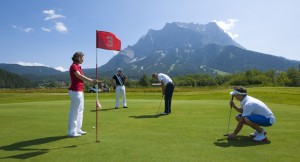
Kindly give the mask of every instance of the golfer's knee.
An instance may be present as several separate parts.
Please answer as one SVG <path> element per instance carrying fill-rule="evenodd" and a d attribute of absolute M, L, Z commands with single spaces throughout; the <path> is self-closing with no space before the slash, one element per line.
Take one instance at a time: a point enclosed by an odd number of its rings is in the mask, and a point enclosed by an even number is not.
<path fill-rule="evenodd" d="M 248 125 L 252 123 L 247 117 L 244 118 L 245 124 L 247 124 Z"/>
<path fill-rule="evenodd" d="M 235 118 L 238 122 L 239 121 L 241 117 L 237 116 L 235 116 Z"/>

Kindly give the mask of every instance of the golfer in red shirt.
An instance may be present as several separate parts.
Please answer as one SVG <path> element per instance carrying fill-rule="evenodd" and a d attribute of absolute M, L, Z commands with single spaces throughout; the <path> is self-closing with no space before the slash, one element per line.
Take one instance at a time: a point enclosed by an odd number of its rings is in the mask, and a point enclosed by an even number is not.
<path fill-rule="evenodd" d="M 95 85 L 97 82 L 97 80 L 94 80 L 87 77 L 83 74 L 80 64 L 84 63 L 84 54 L 81 52 L 77 52 L 72 56 L 73 63 L 70 67 L 70 71 L 69 69 L 71 81 L 71 85 L 69 88 L 69 95 L 71 100 L 71 104 L 69 113 L 68 126 L 68 136 L 71 137 L 78 137 L 87 133 L 81 129 L 82 127 L 83 116 L 84 106 L 84 96 L 83 92 L 84 88 L 84 81 L 89 81 L 94 83 Z"/>

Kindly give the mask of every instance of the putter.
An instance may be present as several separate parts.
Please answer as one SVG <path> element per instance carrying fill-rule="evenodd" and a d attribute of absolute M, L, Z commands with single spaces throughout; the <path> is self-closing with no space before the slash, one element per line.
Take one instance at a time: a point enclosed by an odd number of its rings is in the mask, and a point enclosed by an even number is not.
<path fill-rule="evenodd" d="M 157 115 L 158 115 L 160 110 L 161 104 L 164 96 L 163 94 L 159 105 L 159 106 L 158 110 L 156 114 Z"/>
<path fill-rule="evenodd" d="M 229 134 L 229 129 L 231 116 L 232 108 L 232 104 L 230 108 L 229 118 L 228 122 L 227 133 L 222 136 L 228 136 Z M 231 101 L 233 101 L 233 97 L 235 96 L 232 95 Z"/>

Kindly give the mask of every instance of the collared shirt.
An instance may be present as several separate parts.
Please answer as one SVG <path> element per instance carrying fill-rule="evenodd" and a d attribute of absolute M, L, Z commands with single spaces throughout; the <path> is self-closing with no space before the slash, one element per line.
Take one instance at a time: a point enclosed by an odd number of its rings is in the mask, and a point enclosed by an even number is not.
<path fill-rule="evenodd" d="M 83 73 L 80 65 L 76 63 L 74 63 L 70 66 L 69 73 L 70 71 L 71 85 L 69 88 L 69 90 L 76 91 L 83 91 L 84 87 L 84 81 L 76 77 L 76 75 L 74 73 L 77 71 L 81 74 L 83 75 Z"/>
<path fill-rule="evenodd" d="M 160 82 L 163 81 L 165 86 L 169 83 L 173 83 L 172 79 L 168 76 L 166 74 L 160 73 L 158 75 L 157 73 L 158 79 Z"/>
<path fill-rule="evenodd" d="M 120 86 L 124 85 L 125 79 L 128 78 L 124 75 L 115 74 L 112 78 L 116 81 L 116 85 Z"/>
<path fill-rule="evenodd" d="M 275 121 L 275 119 L 274 115 L 270 109 L 261 101 L 253 97 L 247 95 L 241 102 L 241 107 L 242 105 L 243 111 L 242 116 L 259 115 L 267 117 L 265 118 L 270 118 L 270 122 L 272 125 Z"/>

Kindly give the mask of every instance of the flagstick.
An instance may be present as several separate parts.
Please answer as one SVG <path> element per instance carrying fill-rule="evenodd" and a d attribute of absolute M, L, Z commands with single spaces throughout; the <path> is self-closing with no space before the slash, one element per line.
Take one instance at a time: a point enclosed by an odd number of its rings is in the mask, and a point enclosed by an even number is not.
<path fill-rule="evenodd" d="M 120 51 L 121 47 L 121 41 L 113 34 L 109 32 L 100 31 L 96 30 L 96 78 L 98 81 L 98 68 L 97 61 L 97 48 L 100 48 L 110 50 L 115 50 Z M 98 112 L 97 108 L 98 102 L 98 90 L 97 90 L 96 95 L 96 142 L 99 142 L 98 137 Z M 97 89 L 98 89 L 98 82 L 97 84 Z M 100 106 L 100 103 L 99 104 Z"/>
<path fill-rule="evenodd" d="M 99 90 L 98 86 L 98 82 L 96 88 L 97 88 L 96 91 L 96 103 L 95 101 L 96 105 L 95 107 L 96 107 L 95 111 L 96 109 L 96 141 L 94 142 L 98 143 L 99 142 L 98 137 L 98 112 L 97 108 L 98 96 L 98 88 Z M 97 47 L 96 49 L 96 80 L 98 80 L 98 68 L 97 61 L 98 63 L 97 51 Z"/>

